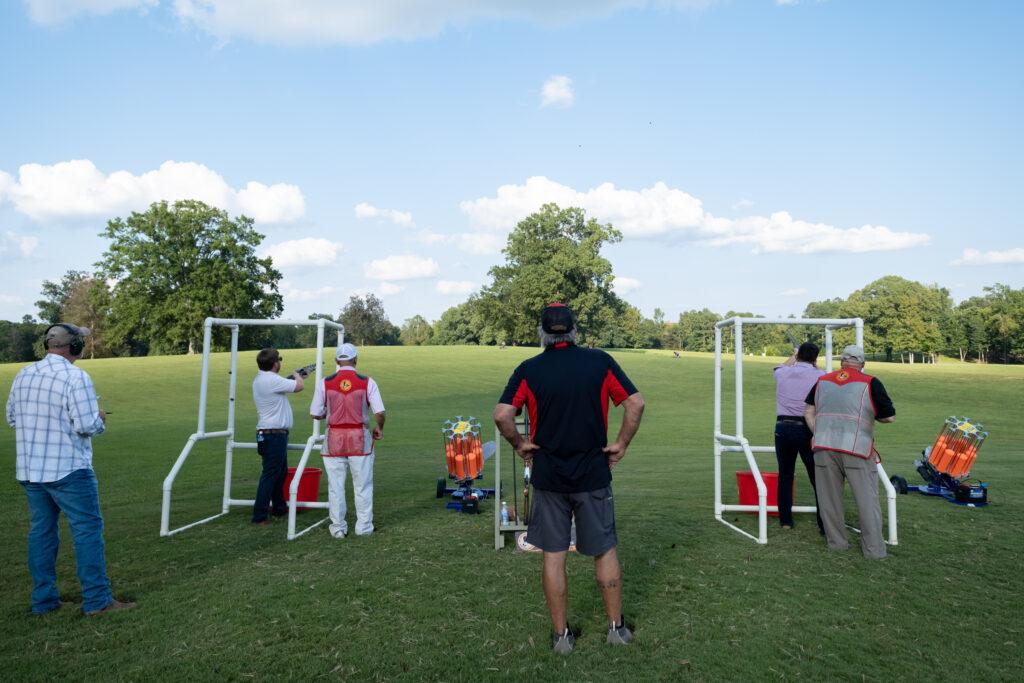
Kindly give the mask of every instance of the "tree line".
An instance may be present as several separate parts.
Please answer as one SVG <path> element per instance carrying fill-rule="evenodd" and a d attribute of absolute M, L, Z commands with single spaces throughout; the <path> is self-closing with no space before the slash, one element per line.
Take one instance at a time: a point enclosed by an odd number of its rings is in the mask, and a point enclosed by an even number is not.
<path fill-rule="evenodd" d="M 35 360 L 43 354 L 41 336 L 47 325 L 66 320 L 92 328 L 85 352 L 88 357 L 189 353 L 199 351 L 204 318 L 278 318 L 284 305 L 278 287 L 281 277 L 270 258 L 255 254 L 263 239 L 246 216 L 235 217 L 197 201 L 156 202 L 146 211 L 110 220 L 102 233 L 110 242 L 94 272 L 68 271 L 58 280 L 43 282 L 37 319 L 27 316 L 19 322 L 0 321 L 0 362 Z M 347 338 L 358 345 L 536 345 L 538 312 L 551 300 L 571 305 L 577 317 L 580 344 L 608 348 L 667 348 L 691 351 L 713 351 L 715 322 L 732 316 L 757 317 L 749 311 L 729 311 L 721 315 L 706 308 L 685 311 L 673 322 L 658 308 L 650 319 L 615 293 L 612 264 L 600 254 L 604 246 L 623 239 L 618 229 L 587 217 L 582 209 L 549 204 L 519 222 L 507 239 L 503 263 L 489 269 L 490 282 L 462 303 L 445 310 L 435 322 L 418 315 L 393 325 L 376 295 L 354 296 L 336 313 L 311 313 L 309 319 L 327 318 L 344 324 Z M 1024 359 L 1024 290 L 996 284 L 954 306 L 947 289 L 887 275 L 844 297 L 811 302 L 804 308 L 803 317 L 864 318 L 866 352 L 884 360 L 902 359 L 908 352 L 937 359 L 942 354 L 982 362 L 1019 362 Z M 771 355 L 787 355 L 795 344 L 821 334 L 820 330 L 791 326 L 752 326 L 744 329 L 744 352 Z M 315 347 L 316 329 L 311 327 L 241 328 L 240 349 Z M 227 349 L 229 331 L 215 330 L 214 347 Z M 836 346 L 852 341 L 852 330 L 839 330 L 834 337 Z M 732 349 L 731 330 L 725 329 L 725 347 Z"/>

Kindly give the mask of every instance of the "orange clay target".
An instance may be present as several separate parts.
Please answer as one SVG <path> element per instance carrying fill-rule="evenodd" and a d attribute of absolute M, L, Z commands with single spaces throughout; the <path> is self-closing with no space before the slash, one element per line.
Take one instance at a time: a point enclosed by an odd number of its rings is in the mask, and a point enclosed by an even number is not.
<path fill-rule="evenodd" d="M 963 478 L 968 474 L 977 456 L 977 452 L 988 435 L 980 423 L 972 422 L 970 418 L 952 416 L 946 419 L 928 455 L 928 460 L 935 469 L 954 478 Z"/>
<path fill-rule="evenodd" d="M 476 479 L 482 475 L 484 463 L 480 432 L 480 422 L 474 417 L 465 418 L 457 416 L 452 420 L 446 420 L 443 424 L 441 429 L 444 441 L 446 464 L 449 476 L 459 481 L 465 481 Z"/>

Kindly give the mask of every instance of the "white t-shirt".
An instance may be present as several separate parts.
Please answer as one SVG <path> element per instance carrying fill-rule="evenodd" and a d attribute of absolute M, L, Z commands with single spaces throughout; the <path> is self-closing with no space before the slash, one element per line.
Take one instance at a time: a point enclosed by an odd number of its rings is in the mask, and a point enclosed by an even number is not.
<path fill-rule="evenodd" d="M 293 422 L 292 410 L 287 395 L 294 392 L 297 381 L 284 378 L 275 372 L 259 370 L 253 382 L 253 398 L 258 414 L 257 429 L 291 429 Z"/>

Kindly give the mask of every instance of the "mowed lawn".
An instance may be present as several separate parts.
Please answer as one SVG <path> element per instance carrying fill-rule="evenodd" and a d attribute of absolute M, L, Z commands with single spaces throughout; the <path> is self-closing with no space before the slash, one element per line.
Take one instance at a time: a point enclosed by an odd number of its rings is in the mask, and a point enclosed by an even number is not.
<path fill-rule="evenodd" d="M 245 509 L 170 538 L 159 538 L 161 483 L 196 424 L 200 363 L 198 356 L 83 361 L 111 415 L 106 433 L 93 441 L 106 529 L 108 567 L 116 596 L 139 601 L 135 611 L 85 619 L 76 607 L 38 618 L 29 614 L 30 581 L 26 566 L 27 505 L 14 476 L 14 430 L 0 430 L 6 473 L 0 480 L 5 522 L 0 530 L 0 646 L 4 679 L 247 680 L 334 678 L 360 680 L 762 680 L 783 678 L 865 680 L 1019 680 L 1024 667 L 1024 367 L 957 365 L 868 365 L 886 384 L 898 410 L 897 423 L 878 427 L 878 445 L 889 471 L 918 481 L 912 462 L 951 413 L 982 420 L 991 433 L 973 472 L 991 485 L 992 506 L 972 510 L 915 494 L 899 497 L 900 543 L 882 563 L 865 561 L 858 550 L 828 554 L 810 516 L 800 515 L 792 533 L 769 526 L 769 545 L 760 547 L 714 520 L 712 510 L 712 356 L 653 351 L 614 354 L 648 400 L 642 429 L 614 477 L 626 613 L 636 624 L 636 645 L 615 650 L 604 644 L 605 621 L 590 559 L 570 557 L 570 616 L 584 630 L 574 653 L 565 659 L 550 654 L 548 619 L 540 587 L 540 555 L 493 550 L 492 504 L 476 517 L 449 512 L 433 494 L 442 466 L 440 422 L 457 414 L 478 416 L 491 432 L 490 413 L 512 368 L 536 349 L 432 348 L 363 348 L 359 368 L 378 379 L 389 418 L 377 458 L 375 504 L 379 534 L 334 541 L 322 527 L 293 542 L 285 541 L 285 522 L 252 529 Z M 224 441 L 198 446 L 175 486 L 172 526 L 220 512 Z M 746 360 L 747 434 L 755 445 L 770 445 L 774 418 L 773 359 Z M 251 442 L 255 422 L 249 385 L 255 372 L 254 352 L 240 355 L 238 439 Z M 212 359 L 209 430 L 223 429 L 227 411 L 227 354 Z M 255 451 L 236 451 L 234 496 L 252 498 L 259 469 Z M 58 567 L 63 599 L 81 602 L 67 528 Z M 292 397 L 298 424 L 293 443 L 308 436 L 308 391 Z M 727 499 L 735 499 L 734 470 L 747 469 L 738 454 L 725 461 Z M 283 351 L 288 368 L 313 361 L 313 351 Z M 20 365 L 0 366 L 4 396 Z M 807 501 L 807 481 L 798 470 L 797 500 Z M 302 512 L 299 522 L 312 523 L 322 512 Z M 773 456 L 761 455 L 762 468 L 775 470 Z M 753 531 L 752 517 L 730 515 Z M 614 409 L 610 421 L 616 430 L 622 412 Z"/>

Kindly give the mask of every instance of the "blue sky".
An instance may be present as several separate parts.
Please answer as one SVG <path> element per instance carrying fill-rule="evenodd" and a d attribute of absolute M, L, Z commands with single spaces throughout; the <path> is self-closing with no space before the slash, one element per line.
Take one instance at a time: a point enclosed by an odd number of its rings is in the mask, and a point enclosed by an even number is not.
<path fill-rule="evenodd" d="M 418 313 L 432 320 L 485 283 L 509 228 L 545 201 L 577 204 L 623 230 L 625 241 L 608 249 L 622 295 L 649 315 L 660 306 L 672 320 L 683 310 L 705 307 L 783 315 L 800 312 L 808 301 L 844 295 L 882 275 L 894 274 L 947 287 L 958 301 L 996 282 L 1024 287 L 1024 222 L 1021 217 L 1024 4 L 1013 2 L 882 2 L 842 0 L 625 0 L 376 2 L 197 0 L 28 0 L 0 4 L 0 319 L 34 312 L 41 282 L 73 269 L 91 269 L 107 245 L 98 235 L 108 218 L 143 209 L 154 199 L 193 196 L 256 219 L 266 249 L 282 271 L 287 316 L 338 311 L 352 293 L 377 292 L 394 323 Z"/>

